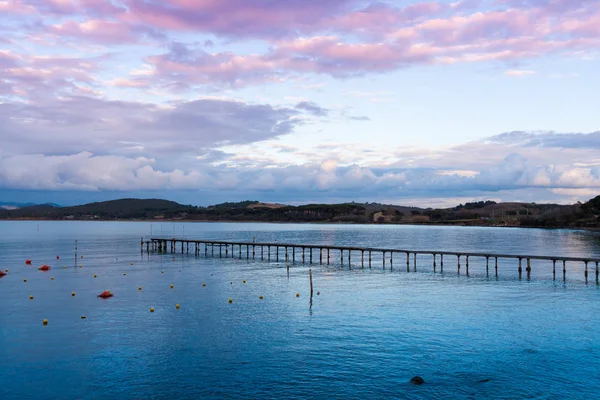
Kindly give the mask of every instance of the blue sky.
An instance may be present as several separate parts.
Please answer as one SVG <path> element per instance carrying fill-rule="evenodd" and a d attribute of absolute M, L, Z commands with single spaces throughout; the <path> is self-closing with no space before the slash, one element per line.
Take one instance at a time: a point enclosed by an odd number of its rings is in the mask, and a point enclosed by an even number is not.
<path fill-rule="evenodd" d="M 372 2 L 359 0 L 305 1 L 179 0 L 164 3 L 151 0 L 14 0 L 0 4 L 0 201 L 78 203 L 125 197 L 159 197 L 199 205 L 250 199 L 287 203 L 367 201 L 444 206 L 472 200 L 521 201 L 570 203 L 600 195 L 600 102 L 597 94 L 600 87 L 600 2 L 588 0 L 493 0 Z"/>

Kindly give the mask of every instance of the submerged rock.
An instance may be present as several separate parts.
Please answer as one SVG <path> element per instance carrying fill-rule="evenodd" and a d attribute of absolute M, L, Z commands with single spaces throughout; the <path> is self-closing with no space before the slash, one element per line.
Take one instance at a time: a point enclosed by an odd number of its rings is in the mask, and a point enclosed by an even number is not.
<path fill-rule="evenodd" d="M 408 382 L 412 384 L 419 385 L 424 384 L 425 382 L 423 378 L 419 376 L 415 376 Z"/>

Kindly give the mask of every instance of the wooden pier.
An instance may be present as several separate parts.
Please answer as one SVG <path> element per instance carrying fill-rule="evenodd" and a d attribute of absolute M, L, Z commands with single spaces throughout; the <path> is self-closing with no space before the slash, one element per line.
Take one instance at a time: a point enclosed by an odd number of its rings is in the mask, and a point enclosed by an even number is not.
<path fill-rule="evenodd" d="M 314 257 L 318 256 L 318 263 L 328 265 L 332 263 L 332 253 L 339 253 L 339 261 L 342 266 L 347 259 L 348 265 L 352 265 L 352 253 L 359 253 L 361 267 L 373 267 L 373 254 L 381 254 L 382 266 L 385 270 L 388 260 L 390 269 L 394 269 L 394 261 L 405 265 L 407 273 L 411 271 L 411 259 L 413 271 L 417 272 L 417 256 L 424 256 L 431 257 L 434 272 L 438 271 L 438 255 L 439 257 L 439 271 L 444 272 L 444 257 L 456 257 L 456 267 L 459 275 L 463 266 L 460 262 L 464 260 L 465 274 L 469 276 L 469 261 L 474 258 L 485 259 L 486 276 L 492 268 L 497 278 L 500 259 L 518 260 L 517 272 L 520 280 L 525 272 L 527 280 L 531 278 L 531 260 L 551 261 L 553 278 L 556 279 L 557 265 L 562 277 L 566 282 L 567 268 L 567 263 L 580 263 L 584 265 L 584 277 L 587 284 L 590 268 L 595 275 L 595 283 L 600 285 L 600 258 L 590 258 L 547 256 L 462 252 L 399 249 L 306 244 L 224 241 L 218 240 L 199 240 L 176 238 L 153 238 L 145 241 L 142 237 L 141 244 L 141 251 L 164 253 L 192 253 L 198 256 L 203 252 L 205 256 L 217 256 L 221 258 L 233 258 L 237 255 L 239 259 L 256 260 L 259 256 L 261 260 L 280 262 L 280 254 L 285 261 L 295 263 L 297 259 L 303 263 L 316 263 Z"/>

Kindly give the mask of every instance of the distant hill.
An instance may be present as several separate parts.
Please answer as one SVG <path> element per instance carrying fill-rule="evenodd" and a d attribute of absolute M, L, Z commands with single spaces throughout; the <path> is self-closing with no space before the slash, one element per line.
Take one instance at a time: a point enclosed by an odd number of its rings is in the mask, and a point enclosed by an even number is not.
<path fill-rule="evenodd" d="M 0 209 L 11 210 L 20 209 L 20 208 L 36 206 L 38 204 L 32 203 L 27 203 L 7 202 L 0 202 Z M 55 204 L 48 204 L 57 207 L 61 207 Z"/>
<path fill-rule="evenodd" d="M 34 205 L 13 210 L 0 210 L 0 218 L 35 219 L 134 219 L 149 218 L 166 213 L 170 213 L 188 210 L 190 206 L 185 206 L 175 202 L 158 199 L 121 199 L 117 200 L 91 203 L 77 206 L 61 207 L 52 204 Z"/>
<path fill-rule="evenodd" d="M 600 196 L 583 204 L 568 205 L 527 203 L 482 201 L 462 204 L 449 208 L 424 208 L 374 203 L 313 204 L 294 206 L 249 200 L 240 202 L 228 202 L 206 207 L 200 207 L 159 199 L 136 199 L 132 198 L 86 204 L 77 206 L 61 207 L 50 204 L 28 206 L 16 209 L 0 209 L 0 219 L 96 220 L 162 220 L 300 222 L 374 223 L 387 224 L 438 224 L 461 225 L 500 226 L 572 227 L 600 227 Z"/>

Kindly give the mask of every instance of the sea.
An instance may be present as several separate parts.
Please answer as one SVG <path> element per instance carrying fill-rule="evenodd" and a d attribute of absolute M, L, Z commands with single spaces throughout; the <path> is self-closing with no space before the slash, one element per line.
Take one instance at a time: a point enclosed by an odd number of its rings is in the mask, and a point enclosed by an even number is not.
<path fill-rule="evenodd" d="M 332 253 L 329 266 L 314 251 L 312 264 L 302 263 L 300 249 L 296 253 L 296 262 L 287 261 L 281 248 L 278 262 L 272 247 L 270 260 L 239 251 L 208 251 L 158 254 L 141 251 L 140 241 L 153 237 L 379 247 L 418 250 L 479 252 L 600 258 L 600 234 L 586 231 L 469 227 L 238 223 L 1 221 L 0 226 L 0 269 L 9 273 L 0 279 L 0 399 L 511 399 L 592 399 L 600 397 L 600 288 L 595 281 L 594 265 L 590 265 L 590 281 L 584 281 L 584 263 L 568 263 L 565 281 L 561 270 L 553 280 L 551 261 L 533 261 L 531 279 L 518 279 L 516 260 L 499 259 L 499 274 L 486 273 L 485 259 L 471 257 L 469 276 L 457 268 L 457 257 L 445 257 L 442 273 L 439 264 L 434 272 L 432 256 L 419 255 L 415 272 L 411 256 L 409 272 L 402 253 L 384 267 L 380 254 L 374 254 L 371 267 L 362 264 L 359 252 L 352 254 L 351 264 Z M 104 300 L 96 295 L 109 289 L 115 296 Z M 417 375 L 426 382 L 419 386 L 408 382 Z M 43 263 L 52 266 L 48 272 L 37 270 Z M 310 272 L 315 290 L 310 296 Z"/>

